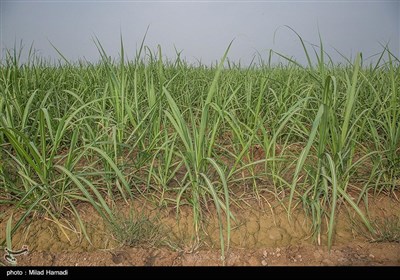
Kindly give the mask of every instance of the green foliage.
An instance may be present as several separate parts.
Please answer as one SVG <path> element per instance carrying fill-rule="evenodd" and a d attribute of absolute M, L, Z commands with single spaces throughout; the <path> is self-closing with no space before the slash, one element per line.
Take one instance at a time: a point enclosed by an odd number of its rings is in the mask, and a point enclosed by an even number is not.
<path fill-rule="evenodd" d="M 189 204 L 193 209 L 195 234 L 197 239 L 211 208 L 215 208 L 220 224 L 220 238 L 223 258 L 229 248 L 230 224 L 234 217 L 230 207 L 232 201 L 237 203 L 233 189 L 251 187 L 256 198 L 262 190 L 272 192 L 284 203 L 288 202 L 288 215 L 301 202 L 313 221 L 313 231 L 318 237 L 325 221 L 328 232 L 328 246 L 332 246 L 335 229 L 335 216 L 340 205 L 346 204 L 353 208 L 367 227 L 373 232 L 367 213 L 360 211 L 360 203 L 365 202 L 368 207 L 368 193 L 391 192 L 398 190 L 400 179 L 400 95 L 399 60 L 385 47 L 376 64 L 364 68 L 360 53 L 346 65 L 334 65 L 325 52 L 321 40 L 318 52 L 315 46 L 316 66 L 312 62 L 312 58 L 303 40 L 298 36 L 307 56 L 307 67 L 281 54 L 274 53 L 288 60 L 286 64 L 272 65 L 264 63 L 243 68 L 226 60 L 230 46 L 217 66 L 191 65 L 181 59 L 178 52 L 175 62 L 162 57 L 161 46 L 154 52 L 142 44 L 133 62 L 126 59 L 122 39 L 119 62 L 110 60 L 100 42 L 95 40 L 102 60 L 98 63 L 69 62 L 53 65 L 31 54 L 27 63 L 19 63 L 20 51 L 9 52 L 4 63 L 0 65 L 0 203 L 25 211 L 9 232 L 10 237 L 33 211 L 47 213 L 54 220 L 71 213 L 76 216 L 85 234 L 84 224 L 75 207 L 79 202 L 90 203 L 108 223 L 115 224 L 118 219 L 112 210 L 118 200 L 128 201 L 142 197 L 156 201 L 158 205 L 174 205 L 179 217 L 179 208 Z M 125 227 L 137 229 L 136 218 L 130 224 L 119 224 L 117 232 L 123 232 Z M 134 236 L 121 236 L 121 240 L 136 240 Z"/>
<path fill-rule="evenodd" d="M 142 246 L 153 247 L 157 245 L 161 245 L 163 238 L 163 234 L 160 226 L 155 223 L 152 219 L 146 216 L 144 212 L 140 213 L 137 210 L 131 209 L 128 215 L 124 215 L 119 212 L 115 213 L 115 218 L 109 225 L 110 229 L 113 234 L 115 239 L 123 245 L 132 246 L 132 247 L 141 245 Z"/>

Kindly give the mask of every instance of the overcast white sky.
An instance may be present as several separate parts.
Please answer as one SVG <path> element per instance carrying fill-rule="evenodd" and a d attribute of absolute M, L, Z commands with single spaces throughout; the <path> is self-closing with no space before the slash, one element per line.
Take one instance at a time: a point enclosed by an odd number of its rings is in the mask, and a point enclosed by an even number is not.
<path fill-rule="evenodd" d="M 126 53 L 132 58 L 143 37 L 145 30 L 149 27 L 146 43 L 150 48 L 155 49 L 159 43 L 167 57 L 175 58 L 174 45 L 190 63 L 200 58 L 205 64 L 220 58 L 231 40 L 235 39 L 228 57 L 232 60 L 248 63 L 257 51 L 261 53 L 264 59 L 268 58 L 269 48 L 304 61 L 304 56 L 301 45 L 293 32 L 281 26 L 290 25 L 308 42 L 318 44 L 318 26 L 328 52 L 335 58 L 340 58 L 331 47 L 335 47 L 348 57 L 362 50 L 364 58 L 382 50 L 380 43 L 384 44 L 388 42 L 393 53 L 398 55 L 400 50 L 400 1 L 166 1 L 12 1 L 0 0 L 0 40 L 3 58 L 5 48 L 11 48 L 22 39 L 27 50 L 32 42 L 42 56 L 57 59 L 58 55 L 48 42 L 51 41 L 68 59 L 75 60 L 83 57 L 94 62 L 100 57 L 92 39 L 96 34 L 110 56 L 117 56 L 119 51 L 119 36 L 122 31 Z"/>

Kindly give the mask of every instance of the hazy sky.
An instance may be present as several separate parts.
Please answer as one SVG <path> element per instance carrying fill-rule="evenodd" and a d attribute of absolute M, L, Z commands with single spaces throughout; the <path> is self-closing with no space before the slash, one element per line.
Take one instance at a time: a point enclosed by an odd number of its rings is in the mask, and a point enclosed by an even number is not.
<path fill-rule="evenodd" d="M 146 45 L 155 50 L 159 43 L 167 57 L 175 58 L 174 45 L 190 63 L 200 59 L 205 64 L 220 58 L 231 40 L 235 39 L 228 57 L 232 60 L 248 63 L 257 51 L 267 60 L 269 48 L 304 61 L 304 55 L 300 43 L 293 32 L 283 26 L 288 25 L 295 29 L 307 42 L 318 44 L 318 26 L 328 52 L 336 59 L 340 56 L 330 47 L 334 47 L 348 57 L 362 50 L 364 58 L 383 50 L 379 43 L 385 44 L 388 42 L 393 53 L 398 55 L 400 50 L 400 1 L 17 1 L 0 0 L 0 39 L 3 58 L 5 48 L 11 48 L 22 39 L 27 50 L 32 42 L 43 57 L 58 58 L 58 54 L 51 46 L 50 41 L 69 59 L 85 58 L 92 61 L 97 60 L 99 56 L 92 38 L 97 36 L 109 55 L 118 56 L 120 32 L 122 32 L 126 53 L 132 58 L 143 37 L 148 25 L 150 26 L 146 40 Z"/>

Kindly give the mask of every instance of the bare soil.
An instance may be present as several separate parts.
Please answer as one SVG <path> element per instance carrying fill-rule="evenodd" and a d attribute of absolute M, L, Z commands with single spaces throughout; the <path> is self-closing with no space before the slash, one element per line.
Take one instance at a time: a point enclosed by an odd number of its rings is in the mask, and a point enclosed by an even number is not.
<path fill-rule="evenodd" d="M 178 221 L 176 217 L 176 209 L 169 207 L 159 208 L 139 200 L 129 206 L 122 203 L 116 208 L 120 214 L 127 214 L 131 208 L 143 212 L 160 226 L 157 244 L 141 244 L 133 247 L 122 244 L 110 230 L 110 228 L 89 205 L 82 204 L 77 207 L 85 226 L 90 242 L 85 238 L 76 220 L 67 217 L 56 222 L 50 218 L 37 215 L 29 218 L 29 222 L 20 227 L 12 238 L 13 250 L 19 250 L 26 244 L 29 249 L 29 254 L 16 256 L 18 265 L 25 266 L 218 266 L 222 265 L 235 266 L 386 266 L 400 266 L 400 242 L 374 242 L 372 237 L 361 224 L 356 215 L 343 204 L 339 207 L 334 242 L 330 252 L 327 247 L 327 237 L 325 233 L 316 237 L 312 235 L 310 220 L 299 207 L 289 219 L 284 207 L 276 201 L 272 202 L 258 203 L 249 200 L 245 208 L 233 208 L 235 218 L 232 227 L 230 248 L 224 262 L 221 258 L 218 223 L 212 207 L 204 223 L 199 240 L 194 237 L 192 210 L 188 207 L 181 207 Z M 398 201 L 385 195 L 369 200 L 369 213 L 371 220 L 391 220 L 400 218 L 400 205 Z M 0 221 L 0 239 L 5 240 L 5 229 L 8 218 L 6 214 Z M 9 265 L 2 256 L 0 261 L 5 265 Z M 15 221 L 20 213 L 12 213 Z M 1 209 L 5 214 L 11 209 Z"/>

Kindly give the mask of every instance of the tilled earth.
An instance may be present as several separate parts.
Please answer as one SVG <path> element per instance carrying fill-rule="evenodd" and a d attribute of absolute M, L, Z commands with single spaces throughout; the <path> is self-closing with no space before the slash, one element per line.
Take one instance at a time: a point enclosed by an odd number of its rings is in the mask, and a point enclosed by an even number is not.
<path fill-rule="evenodd" d="M 232 266 L 383 266 L 400 266 L 400 244 L 372 244 L 362 243 L 348 245 L 334 246 L 329 253 L 325 247 L 308 245 L 281 247 L 255 250 L 231 249 L 226 258 L 225 265 Z M 55 253 L 43 251 L 33 252 L 26 256 L 18 257 L 18 265 L 41 266 L 217 266 L 224 265 L 218 250 L 200 250 L 192 253 L 176 252 L 166 249 L 122 248 L 118 250 L 75 253 L 71 252 Z"/>
<path fill-rule="evenodd" d="M 302 210 L 298 208 L 289 219 L 287 213 L 281 205 L 268 203 L 268 205 L 250 205 L 245 209 L 233 209 L 236 218 L 232 225 L 230 248 L 226 254 L 225 262 L 221 258 L 218 224 L 212 209 L 202 231 L 201 242 L 194 242 L 193 219 L 190 208 L 182 207 L 179 222 L 176 218 L 176 210 L 167 208 L 161 209 L 149 207 L 145 208 L 146 215 L 161 225 L 158 239 L 164 241 L 157 245 L 141 244 L 131 246 L 123 245 L 91 207 L 82 204 L 78 207 L 81 217 L 85 224 L 87 234 L 91 242 L 87 241 L 80 230 L 78 224 L 70 219 L 61 220 L 57 222 L 45 217 L 37 216 L 30 217 L 30 222 L 17 230 L 12 240 L 13 250 L 21 249 L 25 244 L 29 249 L 29 254 L 15 256 L 18 265 L 27 266 L 217 266 L 221 265 L 236 266 L 386 266 L 400 266 L 400 243 L 384 239 L 377 242 L 362 229 L 356 215 L 342 205 L 337 215 L 333 245 L 329 252 L 327 246 L 326 230 L 323 226 L 320 237 L 313 237 L 310 231 L 311 223 Z M 400 206 L 397 200 L 385 196 L 370 202 L 369 214 L 372 220 L 377 219 L 391 221 L 399 220 Z M 142 202 L 137 202 L 128 209 L 122 206 L 117 208 L 120 213 L 127 213 L 131 208 L 144 210 Z M 0 221 L 0 238 L 5 239 L 5 229 L 8 218 L 4 216 Z M 8 265 L 2 256 L 0 262 Z M 400 228 L 392 227 L 391 230 L 396 230 L 400 232 Z M 14 213 L 15 221 L 19 213 Z"/>

